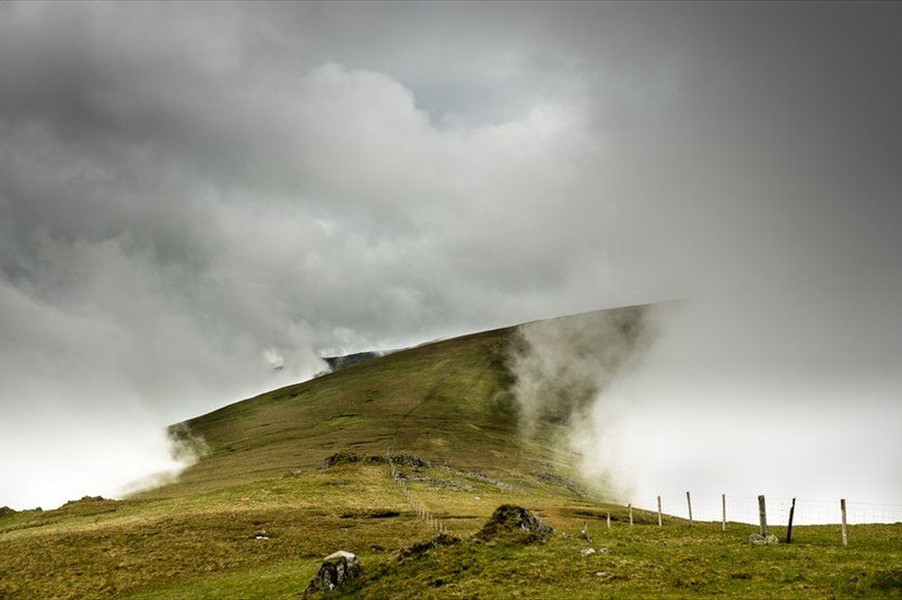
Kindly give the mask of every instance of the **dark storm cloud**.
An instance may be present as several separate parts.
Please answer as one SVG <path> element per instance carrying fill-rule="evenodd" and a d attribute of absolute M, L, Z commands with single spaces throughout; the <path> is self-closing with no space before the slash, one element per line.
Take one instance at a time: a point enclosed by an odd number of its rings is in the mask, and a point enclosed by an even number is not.
<path fill-rule="evenodd" d="M 41 492 L 51 503 L 169 465 L 158 427 L 317 371 L 319 352 L 385 346 L 603 306 L 689 296 L 698 308 L 665 335 L 643 386 L 647 397 L 690 385 L 663 376 L 682 358 L 698 378 L 747 381 L 846 382 L 898 390 L 894 364 L 902 347 L 896 315 L 902 290 L 898 203 L 900 151 L 900 43 L 893 28 L 900 10 L 892 4 L 310 4 L 5 4 L 0 5 L 0 369 L 6 453 L 34 447 L 34 471 L 54 463 L 64 442 L 95 479 Z M 20 467 L 4 473 L 0 502 L 36 503 Z M 129 448 L 128 433 L 142 436 L 142 448 L 116 466 L 93 454 L 98 443 Z M 22 434 L 22 424 L 41 422 L 49 437 L 43 442 Z M 711 412 L 712 395 L 698 393 L 687 404 Z M 799 406 L 817 402 L 817 385 L 794 399 Z M 886 411 L 886 396 L 857 389 Z"/>

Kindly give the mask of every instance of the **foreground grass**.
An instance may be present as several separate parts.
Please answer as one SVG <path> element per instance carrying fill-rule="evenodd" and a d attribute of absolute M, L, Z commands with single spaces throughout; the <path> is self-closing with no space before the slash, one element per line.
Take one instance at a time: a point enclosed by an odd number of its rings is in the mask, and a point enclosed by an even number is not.
<path fill-rule="evenodd" d="M 902 596 L 902 525 L 857 527 L 858 546 L 843 549 L 831 531 L 816 527 L 800 528 L 807 543 L 761 547 L 747 544 L 748 527 L 737 526 L 724 534 L 716 524 L 688 526 L 681 524 L 661 527 L 646 525 L 631 528 L 622 525 L 611 530 L 589 527 L 597 553 L 582 557 L 580 550 L 591 546 L 586 541 L 558 536 L 543 544 L 529 546 L 495 545 L 470 540 L 454 546 L 437 548 L 420 560 L 402 562 L 376 572 L 359 588 L 346 597 L 377 598 L 519 597 L 526 598 L 683 598 L 689 596 L 729 596 L 741 598 L 813 598 Z"/>
<path fill-rule="evenodd" d="M 0 598 L 263 599 L 297 598 L 325 555 L 340 548 L 360 554 L 366 576 L 346 597 L 375 598 L 554 598 L 730 596 L 748 598 L 899 597 L 902 593 L 902 525 L 853 525 L 850 546 L 844 549 L 836 526 L 797 527 L 792 545 L 750 546 L 747 540 L 754 527 L 732 523 L 724 533 L 718 524 L 694 523 L 671 518 L 660 528 L 651 514 L 637 513 L 635 527 L 627 524 L 625 508 L 516 486 L 505 489 L 441 469 L 408 469 L 427 481 L 410 484 L 414 494 L 463 541 L 435 548 L 418 558 L 398 559 L 400 549 L 431 538 L 435 532 L 417 518 L 385 466 L 357 463 L 234 487 L 191 498 L 148 501 L 84 501 L 47 513 L 20 513 L 0 520 Z M 510 502 L 525 504 L 558 530 L 547 542 L 530 545 L 472 539 L 496 505 Z M 578 536 L 584 525 L 592 538 L 591 543 Z M 591 546 L 597 553 L 582 557 L 581 551 Z M 612 527 L 606 527 L 606 513 L 612 513 Z"/>

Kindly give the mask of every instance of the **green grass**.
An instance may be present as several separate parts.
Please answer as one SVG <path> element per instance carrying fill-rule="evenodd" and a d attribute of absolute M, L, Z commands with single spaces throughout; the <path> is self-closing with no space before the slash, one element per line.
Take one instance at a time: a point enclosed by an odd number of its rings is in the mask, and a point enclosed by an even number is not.
<path fill-rule="evenodd" d="M 485 544 L 471 539 L 454 546 L 437 548 L 422 560 L 397 563 L 373 574 L 370 580 L 349 595 L 365 598 L 395 597 L 400 598 L 458 597 L 591 598 L 607 597 L 628 598 L 675 598 L 726 595 L 744 598 L 808 598 L 898 596 L 902 593 L 898 578 L 902 570 L 902 526 L 855 526 L 858 545 L 844 549 L 831 527 L 800 527 L 805 542 L 766 547 L 749 546 L 747 538 L 753 527 L 734 525 L 724 534 L 718 524 L 671 524 L 666 526 L 617 524 L 609 530 L 603 524 L 589 525 L 593 545 L 576 537 L 578 523 L 570 523 L 568 540 L 558 535 L 546 543 L 526 546 Z M 589 547 L 606 551 L 581 557 L 580 550 Z"/>
<path fill-rule="evenodd" d="M 902 592 L 902 525 L 852 525 L 850 545 L 844 549 L 837 526 L 796 527 L 794 544 L 765 547 L 750 546 L 746 540 L 755 527 L 733 523 L 722 533 L 719 524 L 694 523 L 668 517 L 660 528 L 654 515 L 636 512 L 636 526 L 628 526 L 625 507 L 566 497 L 548 490 L 504 489 L 442 469 L 400 469 L 408 474 L 456 484 L 411 483 L 414 494 L 463 541 L 457 545 L 438 547 L 420 558 L 397 559 L 399 549 L 430 539 L 435 532 L 417 518 L 383 464 L 356 463 L 217 490 L 197 496 L 165 500 L 86 503 L 56 515 L 56 511 L 15 515 L 0 520 L 0 598 L 297 598 L 325 554 L 340 548 L 358 553 L 364 562 L 365 580 L 348 595 L 364 598 L 527 597 L 531 598 L 670 597 L 729 595 L 746 598 L 898 597 Z M 518 503 L 532 508 L 558 531 L 547 542 L 528 545 L 478 540 L 470 537 L 501 503 Z M 579 551 L 589 546 L 607 550 L 584 558 Z M 593 540 L 591 544 L 577 535 L 585 523 Z M 604 517 L 610 511 L 613 521 L 609 530 Z"/>
<path fill-rule="evenodd" d="M 754 527 L 734 524 L 721 533 L 719 524 L 689 523 L 669 516 L 660 528 L 654 515 L 637 510 L 633 527 L 628 526 L 625 507 L 605 502 L 601 490 L 570 489 L 573 457 L 554 443 L 566 427 L 547 423 L 526 440 L 518 434 L 516 415 L 503 395 L 511 379 L 503 364 L 512 330 L 497 330 L 418 347 L 232 405 L 188 422 L 192 432 L 203 437 L 210 452 L 175 483 L 119 501 L 86 499 L 49 512 L 27 511 L 0 516 L 0 599 L 125 599 L 298 598 L 324 556 L 338 549 L 353 551 L 363 558 L 364 576 L 346 597 L 397 598 L 556 598 L 728 596 L 758 598 L 902 597 L 902 525 L 854 525 L 845 549 L 837 526 L 796 527 L 792 546 L 752 547 L 746 542 Z M 432 462 L 429 467 L 398 466 L 412 495 L 461 542 L 435 548 L 421 557 L 399 560 L 399 550 L 434 537 L 436 531 L 419 518 L 385 463 L 364 461 L 320 469 L 323 458 L 340 451 L 380 457 L 387 453 L 414 455 Z M 543 543 L 528 545 L 472 538 L 498 505 L 514 503 L 533 509 L 559 532 Z M 584 558 L 579 551 L 591 545 L 577 536 L 585 523 L 593 539 L 592 548 L 607 550 Z"/>

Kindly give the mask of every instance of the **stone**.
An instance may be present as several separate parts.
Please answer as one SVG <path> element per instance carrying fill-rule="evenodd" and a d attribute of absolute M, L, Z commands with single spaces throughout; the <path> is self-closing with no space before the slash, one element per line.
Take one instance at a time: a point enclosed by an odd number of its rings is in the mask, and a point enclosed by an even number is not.
<path fill-rule="evenodd" d="M 596 552 L 594 548 L 589 547 L 589 548 L 582 549 L 580 552 L 581 556 L 585 557 L 588 556 L 595 554 Z"/>
<path fill-rule="evenodd" d="M 304 594 L 319 592 L 328 592 L 344 586 L 347 582 L 359 576 L 362 572 L 362 568 L 356 554 L 339 549 L 325 558 L 317 573 L 309 583 Z"/>
<path fill-rule="evenodd" d="M 754 533 L 749 535 L 749 543 L 755 545 L 766 545 L 766 538 L 760 534 Z"/>
<path fill-rule="evenodd" d="M 770 534 L 765 537 L 757 533 L 754 533 L 749 536 L 749 543 L 755 545 L 767 545 L 778 544 L 779 542 L 778 538 L 774 535 Z"/>
<path fill-rule="evenodd" d="M 500 505 L 494 512 L 481 531 L 476 534 L 476 539 L 487 540 L 501 538 L 505 538 L 509 541 L 516 541 L 527 543 L 542 541 L 554 533 L 554 529 L 542 521 L 537 515 L 522 507 L 514 505 Z"/>

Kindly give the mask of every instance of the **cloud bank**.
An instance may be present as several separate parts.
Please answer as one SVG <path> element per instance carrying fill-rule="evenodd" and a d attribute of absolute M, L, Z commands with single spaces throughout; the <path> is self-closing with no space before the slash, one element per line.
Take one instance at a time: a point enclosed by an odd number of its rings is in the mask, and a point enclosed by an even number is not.
<path fill-rule="evenodd" d="M 696 298 L 697 316 L 664 332 L 654 372 L 636 384 L 637 403 L 661 416 L 666 405 L 697 441 L 720 435 L 719 419 L 746 405 L 747 380 L 761 384 L 768 432 L 786 407 L 803 418 L 812 449 L 828 447 L 824 436 L 855 440 L 860 456 L 890 471 L 901 464 L 899 452 L 868 434 L 898 416 L 896 362 L 902 347 L 897 315 L 902 287 L 898 205 L 902 87 L 894 5 L 568 5 L 376 5 L 3 3 L 0 7 L 0 333 L 0 456 L 0 483 L 0 502 L 19 508 L 116 490 L 128 480 L 171 467 L 163 426 L 318 372 L 321 354 L 400 346 L 428 339 L 562 314 L 669 298 Z M 643 465 L 662 465 L 690 443 L 684 440 L 646 446 Z M 728 465 L 712 462 L 705 480 L 724 480 Z M 902 492 L 888 483 L 861 489 L 882 497 Z M 694 375 L 663 385 L 672 372 Z M 740 460 L 745 447 L 724 455 Z M 693 369 L 673 366 L 691 358 Z"/>

